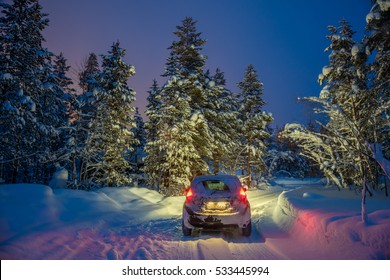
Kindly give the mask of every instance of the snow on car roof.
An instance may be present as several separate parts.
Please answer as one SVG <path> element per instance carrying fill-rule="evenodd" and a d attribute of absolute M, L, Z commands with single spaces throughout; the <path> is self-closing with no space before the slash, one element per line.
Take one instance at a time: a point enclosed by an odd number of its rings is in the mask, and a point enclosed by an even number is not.
<path fill-rule="evenodd" d="M 225 182 L 226 181 L 234 181 L 238 180 L 239 181 L 238 177 L 234 175 L 200 175 L 202 176 L 197 176 L 192 180 L 195 181 L 213 180 L 220 180 Z"/>
<path fill-rule="evenodd" d="M 196 186 L 201 182 L 205 181 L 210 180 L 222 181 L 223 182 L 231 188 L 231 187 L 240 188 L 241 186 L 240 180 L 239 180 L 237 176 L 233 175 L 203 175 L 199 176 L 196 176 L 193 180 L 191 184 L 192 188 Z"/>

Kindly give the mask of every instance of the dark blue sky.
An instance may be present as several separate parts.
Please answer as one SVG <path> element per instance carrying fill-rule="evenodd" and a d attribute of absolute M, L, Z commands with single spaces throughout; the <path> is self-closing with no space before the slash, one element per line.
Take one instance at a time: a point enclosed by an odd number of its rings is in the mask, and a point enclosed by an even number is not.
<path fill-rule="evenodd" d="M 328 54 L 323 52 L 328 43 L 325 37 L 328 33 L 327 25 L 338 25 L 338 21 L 344 18 L 351 23 L 356 32 L 355 39 L 360 40 L 364 33 L 365 18 L 370 8 L 370 0 L 299 0 L 295 1 L 287 0 L 274 1 L 268 0 L 114 0 L 107 1 L 99 0 L 40 0 L 45 12 L 49 13 L 50 25 L 44 32 L 47 48 L 56 53 L 63 52 L 75 71 L 89 53 L 105 54 L 115 40 L 120 40 L 122 47 L 127 49 L 126 61 L 135 66 L 137 74 L 129 80 L 129 85 L 138 92 L 136 104 L 143 112 L 146 103 L 147 91 L 155 77 L 161 83 L 165 80 L 160 77 L 164 69 L 164 64 L 168 54 L 167 48 L 175 38 L 173 33 L 184 17 L 190 16 L 198 21 L 198 29 L 208 41 L 202 53 L 208 56 L 207 67 L 214 71 L 218 67 L 224 72 L 230 89 L 237 90 L 236 85 L 243 77 L 244 70 L 248 64 L 253 64 L 258 72 L 259 78 L 264 84 L 264 98 L 268 104 L 264 109 L 273 113 L 276 126 L 289 122 L 306 122 L 310 112 L 295 101 L 298 96 L 318 95 L 320 88 L 317 82 L 317 77 L 324 65 L 328 63 Z"/>

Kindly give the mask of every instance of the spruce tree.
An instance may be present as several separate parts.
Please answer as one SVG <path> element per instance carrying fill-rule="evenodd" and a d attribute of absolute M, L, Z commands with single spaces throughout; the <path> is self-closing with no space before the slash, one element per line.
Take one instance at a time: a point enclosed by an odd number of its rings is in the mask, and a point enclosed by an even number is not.
<path fill-rule="evenodd" d="M 56 76 L 58 79 L 58 84 L 67 94 L 72 93 L 75 91 L 70 86 L 74 84 L 73 83 L 72 79 L 68 77 L 68 73 L 70 69 L 70 65 L 67 65 L 67 60 L 64 56 L 62 52 L 58 55 L 55 55 L 54 58 L 53 72 Z"/>
<path fill-rule="evenodd" d="M 115 42 L 107 55 L 102 55 L 102 71 L 99 77 L 99 83 L 100 87 L 96 95 L 97 112 L 96 116 L 92 121 L 89 141 L 86 145 L 90 145 L 90 150 L 94 155 L 94 161 L 92 165 L 94 170 L 93 179 L 100 183 L 111 187 L 125 185 L 131 183 L 130 172 L 130 167 L 127 160 L 131 147 L 135 140 L 131 128 L 135 127 L 133 114 L 134 110 L 132 103 L 135 99 L 135 92 L 127 86 L 127 79 L 135 73 L 134 67 L 125 63 L 123 59 L 125 55 L 125 50 L 121 48 L 119 42 Z"/>
<path fill-rule="evenodd" d="M 14 183 L 18 181 L 47 183 L 50 175 L 55 158 L 58 154 L 60 127 L 63 127 L 66 120 L 66 108 L 64 103 L 62 86 L 58 83 L 59 79 L 54 72 L 51 53 L 46 49 L 42 47 L 43 38 L 42 31 L 48 24 L 47 15 L 41 12 L 42 8 L 36 0 L 15 0 L 12 4 L 0 3 L 3 15 L 0 19 L 0 81 L 1 97 L 0 130 L 2 135 L 0 145 L 3 172 L 5 181 Z"/>
<path fill-rule="evenodd" d="M 161 89 L 159 88 L 156 80 L 153 80 L 153 84 L 148 92 L 147 102 L 148 101 L 147 107 L 146 114 L 149 120 L 145 125 L 146 133 L 146 143 L 145 148 L 146 156 L 144 162 L 144 170 L 147 175 L 148 173 L 148 181 L 149 185 L 153 187 L 153 189 L 160 190 L 158 185 L 160 177 L 156 167 L 160 164 L 161 160 L 159 148 L 157 145 L 159 127 L 161 116 Z"/>
<path fill-rule="evenodd" d="M 238 123 L 238 110 L 237 100 L 234 94 L 226 88 L 226 82 L 224 77 L 224 73 L 217 68 L 216 73 L 212 76 L 206 72 L 206 82 L 207 86 L 205 88 L 208 102 L 205 104 L 204 115 L 212 137 L 211 150 L 211 157 L 210 168 L 214 174 L 218 174 L 221 172 L 234 174 L 234 170 L 232 170 L 231 166 L 235 158 L 234 154 L 238 146 L 238 135 L 237 131 Z"/>
<path fill-rule="evenodd" d="M 321 93 L 322 97 L 322 102 L 327 102 L 324 107 L 324 111 L 329 117 L 329 121 L 324 127 L 327 132 L 326 136 L 332 140 L 334 148 L 333 152 L 338 160 L 335 170 L 339 175 L 344 186 L 354 184 L 360 187 L 365 187 L 365 182 L 374 181 L 375 174 L 371 167 L 370 159 L 364 154 L 368 151 L 366 142 L 372 143 L 375 129 L 372 122 L 368 119 L 371 111 L 375 111 L 376 104 L 375 99 L 369 93 L 367 89 L 366 72 L 365 62 L 366 58 L 364 54 L 354 55 L 353 48 L 357 45 L 352 38 L 353 32 L 349 24 L 343 20 L 338 28 L 330 27 L 331 35 L 327 37 L 331 42 L 330 47 L 325 50 L 332 51 L 329 57 L 331 65 L 324 67 L 322 75 L 320 75 L 320 82 L 327 81 Z"/>
<path fill-rule="evenodd" d="M 170 75 L 177 74 L 187 77 L 194 74 L 202 73 L 205 65 L 206 57 L 201 54 L 202 46 L 207 42 L 200 37 L 202 33 L 197 32 L 196 25 L 197 22 L 191 17 L 187 17 L 182 21 L 182 25 L 176 26 L 177 30 L 173 34 L 177 36 L 178 40 L 173 42 L 171 46 L 167 49 L 171 50 L 171 55 L 168 61 L 167 66 L 171 66 L 166 69 L 179 70 L 178 73 L 171 72 Z M 173 66 L 170 63 L 174 61 L 175 62 Z"/>
<path fill-rule="evenodd" d="M 135 112 L 134 118 L 135 126 L 132 130 L 133 134 L 134 134 L 135 140 L 132 146 L 132 150 L 130 159 L 130 163 L 134 166 L 133 171 L 138 174 L 143 172 L 144 159 L 145 155 L 146 135 L 145 125 L 142 116 L 140 115 L 138 107 L 136 107 Z"/>
<path fill-rule="evenodd" d="M 161 107 L 161 100 L 160 89 L 158 85 L 156 80 L 153 80 L 153 84 L 148 92 L 147 102 L 148 101 L 147 107 L 146 114 L 147 115 L 149 120 L 146 124 L 145 126 L 147 133 L 147 142 L 151 142 L 155 140 L 157 136 L 157 128 L 156 126 L 158 122 L 160 117 L 159 110 Z"/>
<path fill-rule="evenodd" d="M 322 125 L 322 131 L 317 133 L 309 131 L 301 126 L 293 125 L 286 127 L 285 131 L 302 149 L 302 153 L 316 162 L 329 180 L 340 188 L 345 187 L 354 187 L 362 191 L 362 220 L 367 223 L 367 217 L 365 209 L 366 192 L 370 193 L 370 188 L 376 188 L 377 182 L 377 166 L 372 157 L 372 153 L 369 143 L 376 143 L 378 138 L 378 115 L 382 115 L 377 96 L 369 90 L 371 75 L 367 75 L 368 71 L 366 64 L 367 57 L 363 46 L 353 41 L 352 36 L 354 32 L 346 21 L 342 20 L 339 27 L 329 26 L 331 34 L 327 37 L 331 42 L 326 51 L 330 51 L 329 60 L 329 65 L 324 67 L 319 77 L 320 84 L 326 83 L 321 92 L 319 98 L 307 98 L 320 104 L 316 110 L 328 117 Z"/>
<path fill-rule="evenodd" d="M 95 158 L 96 154 L 91 151 L 92 146 L 90 141 L 91 135 L 92 120 L 96 119 L 97 111 L 97 97 L 96 97 L 99 87 L 99 76 L 100 70 L 96 54 L 90 53 L 83 66 L 83 67 L 78 76 L 80 89 L 82 90 L 81 94 L 73 95 L 72 104 L 71 106 L 75 111 L 72 117 L 71 138 L 67 145 L 70 151 L 70 155 L 68 163 L 68 169 L 70 174 L 71 186 L 73 188 L 89 189 L 91 186 L 92 173 L 94 169 L 90 164 L 99 161 Z"/>
<path fill-rule="evenodd" d="M 388 1 L 372 1 L 373 5 L 371 10 L 366 17 L 367 26 L 366 27 L 367 33 L 363 41 L 363 47 L 358 48 L 358 45 L 355 49 L 356 54 L 366 52 L 370 57 L 369 61 L 370 74 L 372 77 L 372 83 L 370 87 L 370 94 L 376 97 L 378 104 L 377 110 L 373 111 L 375 117 L 375 122 L 377 127 L 376 138 L 373 143 L 381 143 L 383 150 L 383 155 L 390 160 L 390 86 L 389 82 L 390 78 L 390 38 L 389 34 L 390 18 L 390 6 Z"/>
<path fill-rule="evenodd" d="M 99 72 L 99 65 L 97 57 L 98 56 L 94 53 L 90 53 L 84 64 L 82 69 L 79 74 L 79 85 L 81 89 L 83 94 L 87 92 L 92 92 L 94 87 L 96 87 L 97 82 L 96 81 L 97 75 Z"/>
<path fill-rule="evenodd" d="M 192 114 L 189 104 L 190 100 L 184 89 L 186 85 L 177 80 L 172 78 L 164 85 L 163 89 L 164 99 L 161 105 L 160 112 L 161 117 L 157 125 L 158 130 L 156 140 L 150 145 L 156 153 L 155 157 L 158 161 L 148 167 L 152 178 L 157 178 L 160 192 L 166 195 L 181 195 L 189 185 L 191 179 L 194 175 L 204 173 L 207 169 L 207 165 L 203 159 L 199 155 L 195 142 L 204 135 L 197 133 L 204 128 L 205 122 L 201 115 Z M 205 143 L 206 147 L 209 144 Z"/>
<path fill-rule="evenodd" d="M 168 195 L 181 194 L 193 176 L 207 171 L 207 162 L 211 155 L 210 151 L 211 139 L 208 126 L 204 116 L 204 110 L 207 99 L 207 89 L 206 80 L 203 70 L 206 58 L 200 52 L 206 40 L 200 38 L 201 33 L 196 31 L 196 22 L 191 18 L 185 18 L 174 33 L 178 38 L 169 46 L 170 54 L 166 63 L 165 73 L 163 74 L 168 80 L 158 91 L 159 100 L 160 104 L 158 108 L 148 109 L 147 114 L 154 115 L 152 121 L 147 125 L 150 135 L 157 138 L 149 137 L 147 145 L 148 155 L 145 162 L 145 169 L 152 180 L 157 180 L 160 191 Z"/>
<path fill-rule="evenodd" d="M 238 97 L 241 103 L 239 110 L 239 119 L 241 123 L 241 129 L 240 133 L 241 143 L 241 147 L 238 155 L 241 159 L 238 164 L 246 171 L 247 181 L 248 186 L 252 187 L 252 169 L 262 172 L 266 168 L 263 159 L 266 152 L 265 140 L 270 137 L 270 136 L 266 129 L 268 124 L 273 120 L 272 116 L 263 111 L 262 108 L 265 104 L 262 98 L 263 92 L 263 84 L 258 80 L 256 71 L 252 65 L 248 65 L 242 81 L 238 83 L 238 87 L 240 90 Z"/>

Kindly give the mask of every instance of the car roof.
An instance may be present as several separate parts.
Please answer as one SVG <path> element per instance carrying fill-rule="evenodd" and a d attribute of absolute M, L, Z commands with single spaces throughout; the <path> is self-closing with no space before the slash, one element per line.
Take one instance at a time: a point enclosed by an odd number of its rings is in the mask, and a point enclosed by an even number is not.
<path fill-rule="evenodd" d="M 197 185 L 201 182 L 209 180 L 218 180 L 223 182 L 229 186 L 229 188 L 237 188 L 241 187 L 241 185 L 240 181 L 237 176 L 233 175 L 202 175 L 200 176 L 196 176 L 193 180 L 191 184 L 191 186 L 196 188 Z"/>
<path fill-rule="evenodd" d="M 201 176 L 196 176 L 193 180 L 193 181 L 197 180 L 195 181 L 213 180 L 230 180 L 228 179 L 235 180 L 239 180 L 237 176 L 235 175 L 199 175 Z"/>

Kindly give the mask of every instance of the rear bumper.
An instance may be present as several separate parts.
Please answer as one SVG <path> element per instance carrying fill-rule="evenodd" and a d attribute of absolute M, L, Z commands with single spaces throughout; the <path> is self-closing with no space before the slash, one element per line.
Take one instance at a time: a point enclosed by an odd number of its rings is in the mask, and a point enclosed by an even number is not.
<path fill-rule="evenodd" d="M 233 227 L 245 228 L 249 223 L 251 219 L 250 206 L 248 205 L 244 208 L 239 211 L 231 213 L 203 213 L 195 212 L 188 206 L 184 205 L 183 210 L 183 222 L 187 228 L 199 228 L 212 229 L 235 228 Z"/>

